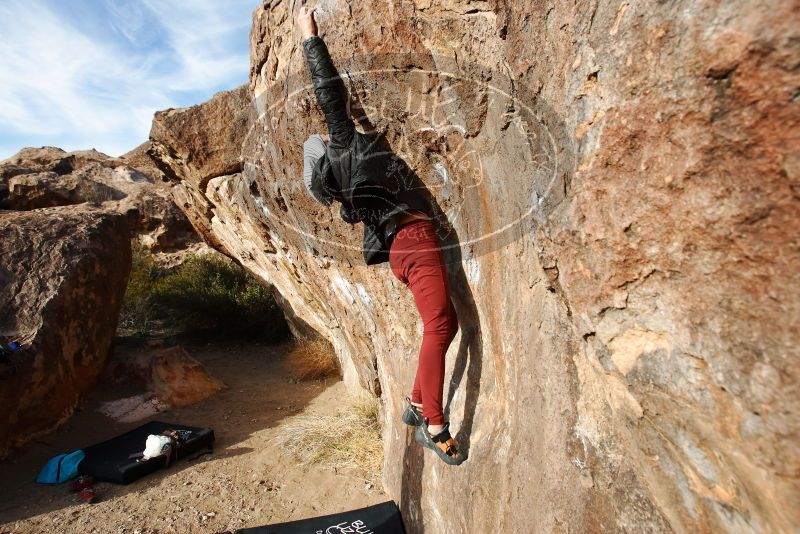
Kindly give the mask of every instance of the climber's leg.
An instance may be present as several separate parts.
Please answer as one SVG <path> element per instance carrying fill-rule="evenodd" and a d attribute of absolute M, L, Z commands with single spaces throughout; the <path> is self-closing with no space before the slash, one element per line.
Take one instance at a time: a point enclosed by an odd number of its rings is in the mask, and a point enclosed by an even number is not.
<path fill-rule="evenodd" d="M 450 296 L 446 269 L 432 222 L 421 221 L 402 228 L 394 239 L 390 253 L 390 264 L 395 275 L 410 288 L 424 325 L 423 338 L 412 396 L 412 402 L 423 406 L 423 414 L 429 421 L 433 431 L 445 424 L 442 407 L 445 355 L 457 328 L 457 320 Z"/>
<path fill-rule="evenodd" d="M 444 282 L 443 267 L 418 266 L 411 269 L 409 276 L 409 286 L 413 294 L 424 325 L 422 346 L 420 350 L 418 368 L 415 382 L 420 390 L 423 407 L 423 415 L 428 418 L 430 425 L 444 425 L 442 403 L 445 361 L 445 355 L 452 339 L 452 319 L 449 300 Z"/>
<path fill-rule="evenodd" d="M 419 380 L 420 376 L 419 369 L 418 369 L 413 386 L 411 400 L 411 404 L 421 408 L 423 406 L 422 399 L 422 392 Z M 450 335 L 446 345 L 449 347 L 458 330 L 457 314 L 451 300 L 450 302 L 450 320 L 449 329 Z M 449 294 L 449 288 L 448 290 L 448 296 Z"/>
<path fill-rule="evenodd" d="M 411 401 L 412 404 L 421 407 L 423 406 L 421 388 L 419 382 L 418 373 L 415 378 L 412 390 Z"/>

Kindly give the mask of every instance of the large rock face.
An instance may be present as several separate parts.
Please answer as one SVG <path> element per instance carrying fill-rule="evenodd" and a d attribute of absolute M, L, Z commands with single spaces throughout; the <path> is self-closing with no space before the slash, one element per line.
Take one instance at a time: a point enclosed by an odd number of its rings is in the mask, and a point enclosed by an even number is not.
<path fill-rule="evenodd" d="M 28 441 L 37 434 L 48 430 L 71 415 L 81 395 L 94 385 L 108 357 L 131 264 L 130 233 L 128 220 L 125 214 L 109 212 L 86 204 L 27 211 L 0 211 L 0 241 L 3 253 L 0 257 L 0 335 L 22 341 L 23 349 L 9 357 L 16 372 L 4 380 L 0 390 L 0 456 L 11 447 Z"/>
<path fill-rule="evenodd" d="M 543 3 L 447 1 L 320 3 L 318 20 L 335 61 L 347 80 L 363 128 L 384 132 L 383 142 L 408 164 L 394 169 L 427 188 L 438 211 L 461 328 L 448 356 L 445 396 L 449 416 L 471 458 L 455 469 L 420 451 L 398 418 L 415 370 L 421 330 L 410 294 L 384 266 L 367 268 L 360 259 L 360 229 L 339 221 L 336 209 L 314 205 L 302 187 L 302 140 L 324 127 L 312 93 L 288 1 L 265 2 L 253 13 L 250 101 L 239 90 L 219 95 L 208 104 L 155 117 L 150 151 L 182 196 L 181 205 L 209 242 L 276 287 L 297 322 L 320 332 L 335 346 L 351 389 L 382 394 L 385 410 L 386 488 L 399 501 L 412 532 L 565 532 L 569 531 L 786 532 L 798 524 L 798 472 L 800 254 L 795 235 L 800 216 L 798 141 L 800 69 L 800 15 L 789 2 Z M 224 141 L 209 144 L 207 132 L 218 132 Z"/>

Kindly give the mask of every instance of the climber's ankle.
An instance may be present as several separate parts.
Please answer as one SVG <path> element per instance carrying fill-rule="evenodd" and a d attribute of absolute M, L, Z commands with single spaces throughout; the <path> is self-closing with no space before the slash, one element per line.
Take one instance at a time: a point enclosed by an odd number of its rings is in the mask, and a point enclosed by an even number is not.
<path fill-rule="evenodd" d="M 441 424 L 437 425 L 429 424 L 427 428 L 428 428 L 428 431 L 431 436 L 438 434 L 444 427 L 445 426 Z"/>

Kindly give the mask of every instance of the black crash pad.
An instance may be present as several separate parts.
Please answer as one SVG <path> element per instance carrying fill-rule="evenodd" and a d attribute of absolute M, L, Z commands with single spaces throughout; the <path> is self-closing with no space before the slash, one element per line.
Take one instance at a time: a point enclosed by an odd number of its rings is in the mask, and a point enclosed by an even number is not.
<path fill-rule="evenodd" d="M 233 534 L 379 534 L 405 534 L 404 528 L 399 509 L 393 501 L 383 503 L 352 511 L 266 526 L 236 530 Z"/>
<path fill-rule="evenodd" d="M 210 447 L 214 440 L 213 429 L 192 427 L 183 425 L 154 421 L 145 424 L 119 436 L 95 445 L 84 448 L 85 457 L 78 467 L 79 475 L 92 475 L 96 480 L 121 484 L 127 484 L 166 466 L 167 460 L 166 456 L 161 456 L 138 462 L 132 455 L 143 452 L 148 435 L 153 434 L 158 435 L 168 429 L 191 432 L 176 452 L 178 459 L 194 454 Z"/>

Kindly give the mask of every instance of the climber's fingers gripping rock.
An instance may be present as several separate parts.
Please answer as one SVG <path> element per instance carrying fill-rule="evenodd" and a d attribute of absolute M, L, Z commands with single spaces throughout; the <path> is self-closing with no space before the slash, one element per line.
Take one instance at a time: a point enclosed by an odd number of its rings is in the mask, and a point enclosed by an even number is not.
<path fill-rule="evenodd" d="M 301 33 L 301 38 L 304 40 L 309 37 L 317 35 L 317 25 L 314 16 L 315 8 L 314 8 L 304 6 L 300 8 L 296 21 Z"/>

